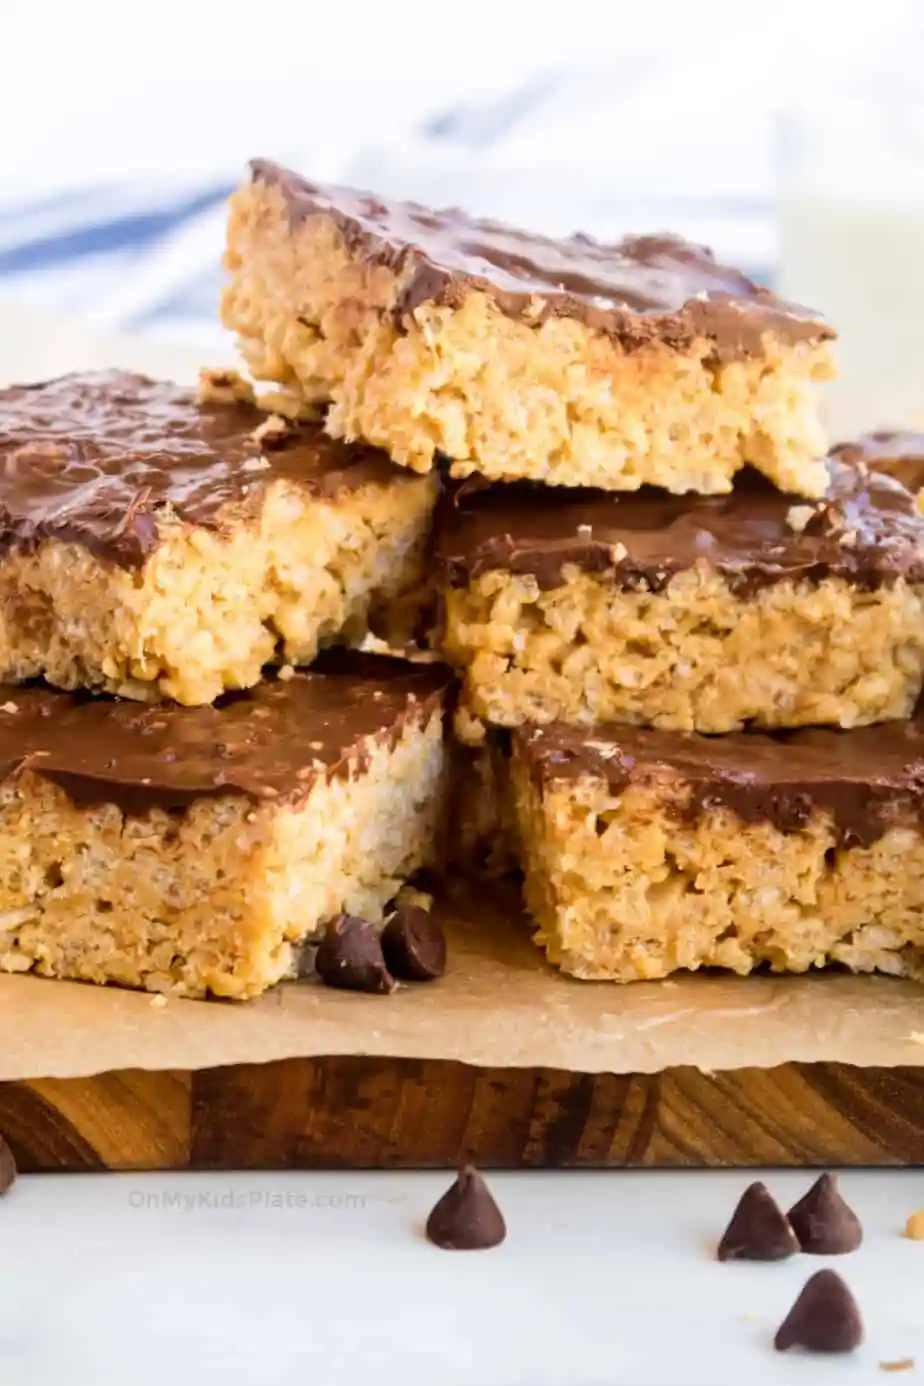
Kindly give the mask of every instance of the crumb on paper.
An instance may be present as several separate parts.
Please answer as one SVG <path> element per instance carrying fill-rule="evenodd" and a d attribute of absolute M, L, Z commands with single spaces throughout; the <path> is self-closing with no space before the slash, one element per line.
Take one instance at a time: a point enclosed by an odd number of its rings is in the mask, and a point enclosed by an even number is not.
<path fill-rule="evenodd" d="M 286 438 L 292 433 L 291 422 L 281 415 L 273 413 L 261 422 L 252 434 L 254 441 L 269 446 Z M 263 459 L 265 466 L 269 464 Z"/>
<path fill-rule="evenodd" d="M 908 1218 L 905 1226 L 904 1235 L 907 1239 L 924 1241 L 924 1209 L 913 1212 Z"/>
<path fill-rule="evenodd" d="M 254 392 L 252 384 L 243 377 L 239 371 L 231 369 L 212 369 L 204 367 L 199 369 L 197 397 L 200 403 L 232 403 L 237 402 L 254 403 Z"/>
<path fill-rule="evenodd" d="M 371 632 L 366 632 L 358 646 L 360 652 L 400 657 L 401 652 L 384 640 Z"/>
<path fill-rule="evenodd" d="M 618 754 L 618 746 L 611 742 L 589 739 L 586 744 L 590 747 L 603 759 L 609 760 Z"/>
<path fill-rule="evenodd" d="M 0 705 L 0 711 L 10 714 L 14 714 L 18 713 L 19 709 L 18 705 L 12 701 L 7 701 Z"/>
<path fill-rule="evenodd" d="M 899 1372 L 913 1369 L 916 1363 L 914 1358 L 909 1357 L 890 1361 L 880 1361 L 878 1365 L 880 1370 L 886 1372 Z"/>
<path fill-rule="evenodd" d="M 924 1045 L 924 1031 L 911 1031 L 908 1037 L 911 1042 L 917 1044 Z"/>
<path fill-rule="evenodd" d="M 149 1001 L 150 1007 L 160 1009 L 167 1007 L 168 999 L 166 995 L 159 993 L 152 996 Z"/>
<path fill-rule="evenodd" d="M 787 525 L 796 533 L 802 533 L 815 514 L 815 508 L 810 505 L 794 505 L 789 508 L 786 518 Z"/>
<path fill-rule="evenodd" d="M 295 676 L 295 669 L 293 665 L 289 664 L 283 664 L 278 670 L 278 677 L 280 681 L 287 682 L 292 680 Z"/>

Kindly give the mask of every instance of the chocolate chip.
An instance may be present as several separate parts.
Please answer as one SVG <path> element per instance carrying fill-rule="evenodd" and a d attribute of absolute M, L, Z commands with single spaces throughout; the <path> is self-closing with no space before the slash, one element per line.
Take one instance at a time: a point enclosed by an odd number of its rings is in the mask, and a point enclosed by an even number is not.
<path fill-rule="evenodd" d="M 856 1250 L 862 1242 L 862 1229 L 859 1219 L 840 1194 L 835 1176 L 827 1173 L 820 1177 L 803 1198 L 789 1210 L 788 1217 L 804 1253 L 822 1255 L 842 1255 Z"/>
<path fill-rule="evenodd" d="M 758 1261 L 774 1261 L 784 1259 L 799 1251 L 799 1242 L 787 1218 L 764 1184 L 758 1181 L 751 1184 L 742 1195 L 717 1248 L 717 1256 L 720 1261 L 739 1259 Z"/>
<path fill-rule="evenodd" d="M 0 1195 L 6 1194 L 16 1180 L 17 1174 L 16 1162 L 11 1149 L 4 1138 L 0 1135 Z"/>
<path fill-rule="evenodd" d="M 395 977 L 412 981 L 429 981 L 443 976 L 446 966 L 446 940 L 442 929 L 429 910 L 417 905 L 399 905 L 382 932 L 381 943 L 386 965 Z"/>
<path fill-rule="evenodd" d="M 459 1173 L 454 1183 L 433 1207 L 426 1224 L 426 1236 L 440 1248 L 454 1250 L 486 1249 L 499 1245 L 506 1238 L 506 1225 L 502 1214 L 483 1178 L 472 1166 L 466 1166 Z"/>
<path fill-rule="evenodd" d="M 864 1335 L 860 1312 L 852 1293 L 837 1272 L 825 1269 L 810 1277 L 775 1335 L 774 1346 L 779 1351 L 785 1351 L 794 1346 L 800 1346 L 811 1352 L 830 1353 L 846 1353 L 854 1350 L 862 1343 Z"/>
<path fill-rule="evenodd" d="M 329 922 L 324 936 L 318 946 L 315 958 L 315 969 L 322 982 L 331 987 L 374 993 L 388 993 L 394 989 L 395 983 L 386 966 L 378 933 L 371 923 L 359 917 L 342 915 Z"/>

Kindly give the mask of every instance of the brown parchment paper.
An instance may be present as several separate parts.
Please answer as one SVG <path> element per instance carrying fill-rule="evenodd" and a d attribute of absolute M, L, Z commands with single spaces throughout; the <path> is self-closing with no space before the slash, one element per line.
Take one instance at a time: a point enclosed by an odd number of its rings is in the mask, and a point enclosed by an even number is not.
<path fill-rule="evenodd" d="M 898 979 L 839 975 L 739 978 L 687 976 L 663 983 L 622 985 L 571 981 L 550 969 L 532 941 L 512 890 L 457 883 L 440 911 L 450 939 L 450 968 L 441 982 L 403 987 L 389 997 L 336 992 L 311 980 L 285 985 L 249 1004 L 170 999 L 164 1006 L 143 993 L 27 977 L 0 977 L 0 1079 L 84 1075 L 116 1068 L 190 1069 L 299 1056 L 350 1053 L 459 1060 L 485 1066 L 542 1066 L 580 1071 L 651 1072 L 682 1064 L 712 1070 L 822 1060 L 885 1066 L 924 1064 L 924 988 Z"/>
<path fill-rule="evenodd" d="M 544 1066 L 581 1071 L 652 1072 L 683 1064 L 711 1070 L 829 1060 L 864 1066 L 924 1065 L 924 987 L 890 978 L 819 975 L 797 978 L 697 976 L 629 987 L 575 982 L 552 971 L 532 942 L 514 893 L 497 887 L 457 883 L 441 907 L 451 946 L 448 976 L 436 984 L 404 987 L 390 997 L 337 993 L 310 981 L 283 986 L 256 1002 L 242 1004 L 170 1000 L 163 1004 L 146 994 L 29 977 L 0 975 L 0 1080 L 78 1076 L 122 1068 L 191 1069 L 296 1056 L 347 1054 L 453 1059 L 486 1066 Z M 0 381 L 29 381 L 69 370 L 121 366 L 192 382 L 201 356 L 194 349 L 91 336 L 80 325 L 0 305 Z M 225 352 L 208 354 L 207 364 L 227 364 L 234 357 L 229 343 Z"/>

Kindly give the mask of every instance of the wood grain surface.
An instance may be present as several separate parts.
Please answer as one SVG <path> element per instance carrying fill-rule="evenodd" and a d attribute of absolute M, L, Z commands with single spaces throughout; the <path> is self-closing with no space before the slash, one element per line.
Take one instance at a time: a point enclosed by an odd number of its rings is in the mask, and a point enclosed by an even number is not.
<path fill-rule="evenodd" d="M 484 1167 L 745 1167 L 757 1165 L 907 1165 L 924 1163 L 924 1068 L 862 1069 L 837 1064 L 793 1065 L 710 1074 L 678 1067 L 657 1075 L 571 1074 L 549 1069 L 487 1069 L 440 1061 L 332 1057 L 184 1072 L 120 1071 L 93 1077 L 0 1083 L 0 1126 L 24 1171 L 103 1170 L 453 1167 L 470 1160 Z"/>

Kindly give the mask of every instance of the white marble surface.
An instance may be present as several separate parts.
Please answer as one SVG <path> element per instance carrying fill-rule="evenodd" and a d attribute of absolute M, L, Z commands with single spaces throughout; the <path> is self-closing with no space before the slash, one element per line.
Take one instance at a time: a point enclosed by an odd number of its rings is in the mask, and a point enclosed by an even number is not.
<path fill-rule="evenodd" d="M 837 1260 L 801 1257 L 777 1265 L 717 1264 L 711 1250 L 750 1175 L 738 1173 L 537 1173 L 492 1175 L 490 1181 L 508 1220 L 509 1236 L 502 1248 L 482 1253 L 444 1253 L 427 1244 L 419 1231 L 430 1206 L 448 1182 L 446 1174 L 111 1175 L 22 1177 L 0 1205 L 0 1379 L 4 1386 L 162 1386 L 166 1383 L 290 1382 L 326 1386 L 733 1386 L 796 1382 L 820 1386 L 924 1379 L 924 1245 L 900 1236 L 907 1214 L 924 1204 L 924 1172 L 847 1173 L 842 1188 L 863 1219 L 866 1237 L 859 1252 Z M 827 1264 L 841 1272 L 857 1296 L 867 1324 L 867 1344 L 849 1360 L 775 1354 L 773 1332 L 808 1275 Z M 769 1173 L 764 1176 L 786 1207 L 809 1186 L 811 1173 Z M 879 1364 L 917 1357 L 917 1367 L 890 1376 Z"/>

